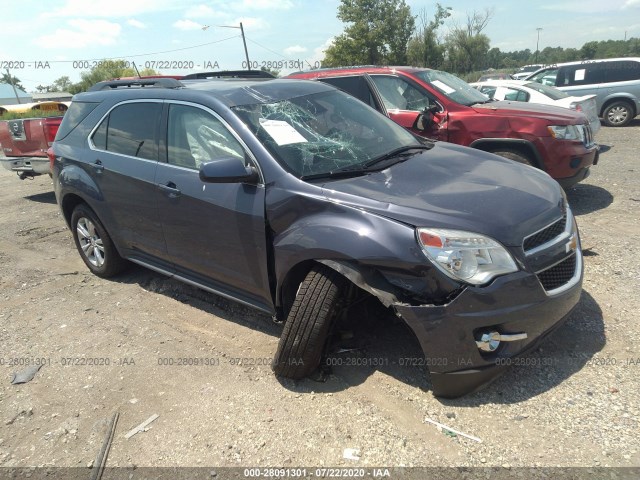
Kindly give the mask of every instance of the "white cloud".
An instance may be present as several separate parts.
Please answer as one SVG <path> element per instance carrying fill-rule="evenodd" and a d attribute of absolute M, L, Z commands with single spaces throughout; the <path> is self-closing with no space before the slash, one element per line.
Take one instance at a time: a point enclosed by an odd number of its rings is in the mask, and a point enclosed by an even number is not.
<path fill-rule="evenodd" d="M 174 23 L 173 22 L 173 27 L 177 28 L 177 29 L 185 31 L 203 29 L 203 25 L 200 23 L 195 22 L 191 20 L 179 20 Z"/>
<path fill-rule="evenodd" d="M 135 19 L 128 19 L 127 22 L 127 24 L 135 28 L 144 29 L 148 27 L 143 23 Z"/>
<path fill-rule="evenodd" d="M 306 52 L 308 49 L 299 45 L 296 45 L 285 48 L 284 51 L 285 55 L 289 56 L 298 54 Z"/>
<path fill-rule="evenodd" d="M 161 10 L 165 10 L 172 7 L 172 0 L 109 0 L 107 3 L 102 0 L 67 0 L 63 6 L 45 13 L 41 16 L 46 17 L 98 17 L 107 18 L 130 17 L 144 13 L 157 12 Z"/>
<path fill-rule="evenodd" d="M 228 16 L 228 15 L 220 11 L 217 11 L 210 7 L 206 5 L 199 5 L 188 8 L 184 14 L 185 18 L 192 18 L 196 19 L 201 18 L 205 18 L 209 19 L 214 18 L 224 18 Z"/>
<path fill-rule="evenodd" d="M 243 28 L 246 32 L 248 28 L 254 31 L 259 30 L 266 29 L 270 26 L 265 20 L 261 18 L 249 17 L 237 18 L 234 23 L 233 21 L 230 25 L 239 25 L 239 23 L 243 23 Z"/>
<path fill-rule="evenodd" d="M 121 25 L 104 20 L 73 19 L 66 22 L 72 28 L 58 28 L 53 34 L 39 36 L 33 40 L 34 44 L 44 48 L 83 48 L 93 46 L 103 46 L 115 44 L 121 32 Z"/>
<path fill-rule="evenodd" d="M 626 0 L 623 6 L 622 7 L 623 9 L 630 8 L 640 7 L 640 0 Z"/>
<path fill-rule="evenodd" d="M 240 10 L 287 10 L 293 7 L 293 2 L 290 0 L 243 0 L 233 4 L 233 8 Z"/>

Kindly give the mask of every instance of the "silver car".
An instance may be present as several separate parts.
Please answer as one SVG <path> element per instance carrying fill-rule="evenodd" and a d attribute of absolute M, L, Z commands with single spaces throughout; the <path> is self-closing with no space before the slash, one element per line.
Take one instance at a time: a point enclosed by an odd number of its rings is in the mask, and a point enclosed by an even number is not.
<path fill-rule="evenodd" d="M 615 127 L 627 125 L 636 116 L 640 113 L 640 57 L 617 58 L 564 63 L 551 65 L 541 69 L 528 76 L 527 80 L 554 86 L 567 92 L 571 95 L 580 96 L 595 94 L 598 111 L 605 125 Z"/>

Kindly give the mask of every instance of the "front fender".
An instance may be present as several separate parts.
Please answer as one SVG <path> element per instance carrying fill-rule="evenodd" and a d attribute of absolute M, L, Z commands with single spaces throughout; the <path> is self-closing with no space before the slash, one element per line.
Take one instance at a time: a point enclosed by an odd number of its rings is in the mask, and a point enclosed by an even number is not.
<path fill-rule="evenodd" d="M 316 262 L 322 263 L 336 270 L 364 290 L 376 296 L 384 304 L 388 306 L 399 301 L 437 302 L 449 296 L 459 285 L 441 274 L 425 257 L 416 241 L 414 228 L 391 219 L 354 208 L 325 201 L 322 211 L 316 204 L 316 214 L 300 216 L 282 231 L 275 234 L 273 239 L 276 282 L 276 306 L 283 306 L 283 287 L 293 284 L 297 286 L 309 264 Z M 295 280 L 291 282 L 289 276 L 294 271 Z"/>

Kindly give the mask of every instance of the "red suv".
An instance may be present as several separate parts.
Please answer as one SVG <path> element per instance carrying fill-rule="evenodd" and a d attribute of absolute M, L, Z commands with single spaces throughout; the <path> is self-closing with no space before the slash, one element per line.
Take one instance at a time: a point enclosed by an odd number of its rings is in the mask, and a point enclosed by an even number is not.
<path fill-rule="evenodd" d="M 583 114 L 558 107 L 491 100 L 454 75 L 437 70 L 409 67 L 347 67 L 334 69 L 324 69 L 292 74 L 289 78 L 319 80 L 333 85 L 355 96 L 418 135 L 476 148 L 542 169 L 566 188 L 579 182 L 588 176 L 590 167 L 598 162 L 598 148 L 587 120 Z"/>

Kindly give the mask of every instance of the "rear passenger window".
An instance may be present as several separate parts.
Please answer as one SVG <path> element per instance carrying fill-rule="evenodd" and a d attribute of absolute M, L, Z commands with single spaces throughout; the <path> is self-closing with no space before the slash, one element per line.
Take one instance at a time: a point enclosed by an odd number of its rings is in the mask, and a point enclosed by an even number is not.
<path fill-rule="evenodd" d="M 595 63 L 587 63 L 576 65 L 567 66 L 562 68 L 564 72 L 564 76 L 561 83 L 557 83 L 558 86 L 573 86 L 597 84 L 604 82 L 604 73 L 606 68 L 606 63 L 600 62 Z"/>
<path fill-rule="evenodd" d="M 158 127 L 161 115 L 162 104 L 157 102 L 151 103 L 138 102 L 121 105 L 113 109 L 96 130 L 92 137 L 92 142 L 96 148 L 114 153 L 151 160 L 157 160 L 158 154 Z"/>
<path fill-rule="evenodd" d="M 376 103 L 368 85 L 364 77 L 360 76 L 350 76 L 348 77 L 322 78 L 319 81 L 330 84 L 354 96 L 374 108 L 377 108 Z"/>
<path fill-rule="evenodd" d="M 637 80 L 640 79 L 640 62 L 636 61 L 614 61 L 610 62 L 607 62 L 608 67 L 605 74 L 606 82 L 617 82 Z"/>

